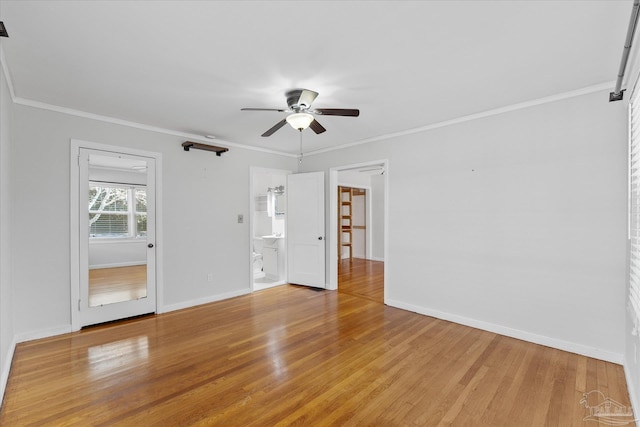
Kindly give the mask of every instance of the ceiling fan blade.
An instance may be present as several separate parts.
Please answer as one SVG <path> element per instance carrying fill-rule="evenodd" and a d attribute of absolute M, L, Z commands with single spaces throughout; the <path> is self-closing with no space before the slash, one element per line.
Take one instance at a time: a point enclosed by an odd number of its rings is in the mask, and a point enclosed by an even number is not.
<path fill-rule="evenodd" d="M 284 112 L 289 111 L 284 109 L 279 109 L 261 108 L 241 108 L 241 111 L 267 111 Z"/>
<path fill-rule="evenodd" d="M 359 109 L 346 109 L 326 108 L 319 108 L 313 112 L 323 115 L 341 116 L 358 117 L 359 115 Z"/>
<path fill-rule="evenodd" d="M 326 130 L 318 121 L 314 119 L 309 126 L 316 134 L 319 134 L 325 132 Z"/>
<path fill-rule="evenodd" d="M 286 118 L 284 119 L 283 119 L 271 128 L 261 135 L 263 137 L 268 137 L 270 136 L 282 127 L 287 123 Z"/>

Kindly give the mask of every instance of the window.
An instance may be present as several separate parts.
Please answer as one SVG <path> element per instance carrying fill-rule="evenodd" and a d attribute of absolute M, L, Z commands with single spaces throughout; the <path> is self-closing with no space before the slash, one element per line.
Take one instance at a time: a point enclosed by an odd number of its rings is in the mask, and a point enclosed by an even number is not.
<path fill-rule="evenodd" d="M 638 335 L 638 330 L 640 326 L 640 90 L 635 90 L 631 98 L 630 103 L 629 124 L 630 128 L 629 133 L 629 219 L 628 230 L 630 242 L 629 301 L 629 307 L 632 318 L 635 324 L 634 333 Z"/>
<path fill-rule="evenodd" d="M 128 186 L 119 184 L 90 182 L 88 208 L 90 233 L 90 238 L 137 238 L 146 237 L 147 227 L 146 188 L 138 186 Z"/>

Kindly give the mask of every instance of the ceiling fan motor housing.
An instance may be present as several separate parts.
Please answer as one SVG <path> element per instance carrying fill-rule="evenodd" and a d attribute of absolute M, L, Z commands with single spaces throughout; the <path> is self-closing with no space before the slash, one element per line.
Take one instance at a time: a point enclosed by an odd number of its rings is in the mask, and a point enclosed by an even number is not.
<path fill-rule="evenodd" d="M 301 110 L 307 109 L 311 106 L 299 103 L 303 89 L 295 89 L 286 92 L 287 104 L 291 110 L 298 112 Z"/>

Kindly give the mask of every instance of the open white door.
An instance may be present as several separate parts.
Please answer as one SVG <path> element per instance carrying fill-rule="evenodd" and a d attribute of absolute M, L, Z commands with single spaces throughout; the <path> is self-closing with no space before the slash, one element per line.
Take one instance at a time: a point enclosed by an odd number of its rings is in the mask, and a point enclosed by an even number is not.
<path fill-rule="evenodd" d="M 292 174 L 287 177 L 287 239 L 288 283 L 325 288 L 325 245 L 324 192 L 324 172 L 314 172 L 310 173 Z"/>
<path fill-rule="evenodd" d="M 81 327 L 149 313 L 156 312 L 155 191 L 155 158 L 84 148 L 79 148 L 79 214 L 79 294 L 78 307 Z"/>

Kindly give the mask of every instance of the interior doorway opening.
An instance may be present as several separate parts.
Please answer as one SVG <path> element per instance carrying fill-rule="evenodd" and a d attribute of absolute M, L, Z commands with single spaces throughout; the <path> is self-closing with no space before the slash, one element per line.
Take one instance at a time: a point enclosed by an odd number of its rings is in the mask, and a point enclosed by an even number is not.
<path fill-rule="evenodd" d="M 352 294 L 383 303 L 384 299 L 388 267 L 385 263 L 387 250 L 387 196 L 388 165 L 386 160 L 332 168 L 330 172 L 330 236 L 332 242 L 329 253 L 329 288 Z"/>
<path fill-rule="evenodd" d="M 255 291 L 281 285 L 287 283 L 287 268 L 286 249 L 287 245 L 286 226 L 286 211 L 288 190 L 285 179 L 292 171 L 252 167 L 251 172 L 250 228 L 251 232 L 251 289 Z"/>

